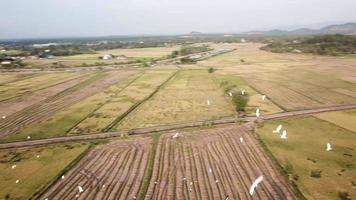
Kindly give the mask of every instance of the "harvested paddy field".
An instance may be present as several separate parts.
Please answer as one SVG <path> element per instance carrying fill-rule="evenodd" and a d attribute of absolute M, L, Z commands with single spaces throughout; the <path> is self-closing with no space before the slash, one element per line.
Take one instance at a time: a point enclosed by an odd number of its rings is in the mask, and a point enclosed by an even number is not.
<path fill-rule="evenodd" d="M 126 79 L 115 84 L 105 89 L 101 92 L 83 100 L 64 110 L 53 115 L 46 120 L 28 127 L 17 133 L 3 139 L 5 141 L 21 140 L 29 136 L 33 139 L 47 138 L 77 134 L 84 134 L 107 131 L 131 109 L 154 92 L 157 87 L 173 75 L 173 71 L 148 71 L 143 74 L 141 73 L 131 75 Z"/>
<path fill-rule="evenodd" d="M 224 199 L 228 196 L 232 199 L 295 199 L 288 185 L 259 146 L 258 141 L 250 134 L 248 125 L 244 125 L 239 127 L 230 127 L 179 133 L 178 137 L 171 137 L 175 134 L 169 134 L 161 135 L 158 143 L 152 175 L 151 181 L 145 199 Z M 254 180 L 261 175 L 265 178 L 257 188 L 251 197 L 249 191 L 251 185 Z M 242 143 L 240 137 L 244 139 Z"/>
<path fill-rule="evenodd" d="M 274 103 L 285 110 L 294 110 L 307 109 L 319 107 L 325 107 L 337 105 L 351 104 L 356 102 L 356 84 L 351 75 L 356 73 L 355 66 L 351 58 L 325 57 L 317 57 L 309 55 L 295 54 L 279 54 L 267 52 L 260 50 L 261 44 L 239 44 L 241 45 L 231 44 L 238 50 L 197 63 L 201 66 L 212 67 L 220 69 L 216 72 L 222 74 L 237 75 L 243 79 L 254 89 L 260 93 L 266 94 Z"/>
<path fill-rule="evenodd" d="M 64 174 L 65 178 L 64 179 L 60 179 L 53 185 L 42 195 L 41 199 L 76 199 L 96 199 L 100 200 L 105 199 L 136 199 L 140 189 L 144 176 L 147 165 L 150 142 L 150 138 L 141 138 L 139 139 L 132 139 L 112 141 L 108 144 L 104 144 L 93 149 L 76 165 L 71 170 Z M 79 192 L 78 187 L 80 186 L 84 191 Z"/>
<path fill-rule="evenodd" d="M 336 126 L 331 123 L 312 117 L 303 117 L 301 118 L 293 118 L 282 120 L 264 122 L 263 126 L 257 129 L 257 132 L 262 141 L 281 165 L 285 171 L 296 184 L 300 190 L 307 199 L 339 199 L 340 195 L 347 194 L 351 197 L 356 197 L 355 189 L 356 171 L 355 167 L 356 159 L 355 151 L 356 147 L 355 142 L 356 134 L 346 129 Z M 288 133 L 288 140 L 281 139 L 279 134 L 272 132 L 280 123 Z M 327 142 L 332 145 L 332 151 L 326 151 Z"/>
<path fill-rule="evenodd" d="M 27 78 L 18 80 L 19 81 L 13 81 L 1 84 L 0 87 L 0 101 L 3 101 L 29 93 L 60 83 L 66 81 L 76 78 L 78 78 L 79 74 L 73 73 L 45 73 L 47 74 L 42 74 L 34 76 L 31 76 Z"/>
<path fill-rule="evenodd" d="M 215 81 L 213 75 L 204 70 L 183 70 L 178 72 L 178 74 L 166 84 L 150 99 L 140 106 L 126 117 L 115 127 L 116 130 L 141 127 L 153 126 L 162 124 L 177 123 L 191 121 L 216 119 L 226 116 L 233 116 L 235 112 L 231 100 L 223 91 Z"/>
<path fill-rule="evenodd" d="M 86 143 L 63 143 L 65 144 L 52 145 L 33 148 L 5 150 L 0 151 L 0 198 L 3 199 L 28 199 L 32 197 L 36 197 L 40 191 L 46 188 L 51 183 L 62 175 L 66 168 L 88 149 L 89 145 Z"/>
<path fill-rule="evenodd" d="M 316 117 L 329 122 L 337 126 L 339 126 L 354 132 L 356 133 L 356 110 L 348 110 L 346 111 L 333 112 L 321 113 L 314 116 Z"/>
<path fill-rule="evenodd" d="M 109 72 L 100 72 L 93 77 L 59 94 L 46 99 L 45 100 L 21 110 L 21 111 L 9 116 L 5 119 L 1 119 L 0 126 L 1 136 L 5 136 L 14 133 L 18 132 L 26 126 L 33 123 L 38 122 L 65 108 L 78 102 L 116 83 L 127 78 L 127 76 L 134 73 L 134 71 L 113 71 Z"/>
<path fill-rule="evenodd" d="M 22 110 L 23 109 L 30 106 L 45 100 L 46 99 L 65 91 L 66 90 L 72 87 L 73 87 L 81 82 L 86 80 L 94 76 L 94 74 L 92 73 L 82 73 L 81 75 L 72 79 L 66 80 L 60 83 L 50 86 L 46 88 L 35 91 L 28 94 L 2 101 L 0 101 L 0 112 L 2 116 L 8 116 Z"/>

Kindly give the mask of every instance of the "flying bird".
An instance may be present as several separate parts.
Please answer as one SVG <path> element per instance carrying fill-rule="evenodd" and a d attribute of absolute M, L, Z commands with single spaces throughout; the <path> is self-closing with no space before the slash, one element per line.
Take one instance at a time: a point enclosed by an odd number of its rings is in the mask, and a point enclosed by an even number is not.
<path fill-rule="evenodd" d="M 6 118 L 5 114 L 3 117 L 2 115 L 2 119 L 6 119 Z"/>
<path fill-rule="evenodd" d="M 16 180 L 15 182 L 16 184 L 19 183 L 19 180 Z"/>
<path fill-rule="evenodd" d="M 326 147 L 326 151 L 331 151 L 332 149 L 332 147 L 330 143 L 327 143 Z"/>
<path fill-rule="evenodd" d="M 82 193 L 84 191 L 82 187 L 80 186 L 78 186 L 79 193 Z"/>
<path fill-rule="evenodd" d="M 29 136 L 27 136 L 28 141 L 30 139 L 32 138 Z"/>
<path fill-rule="evenodd" d="M 243 143 L 244 140 L 241 136 L 240 138 L 240 142 Z"/>
<path fill-rule="evenodd" d="M 210 101 L 208 99 L 207 101 L 207 105 L 210 105 Z"/>
<path fill-rule="evenodd" d="M 244 95 L 245 93 L 245 91 L 243 90 L 241 90 L 241 95 Z"/>
<path fill-rule="evenodd" d="M 12 165 L 12 169 L 16 168 L 17 165 Z"/>
<path fill-rule="evenodd" d="M 179 135 L 178 131 L 177 133 L 175 133 L 172 137 L 173 139 L 178 137 Z"/>
<path fill-rule="evenodd" d="M 287 139 L 287 131 L 285 130 L 283 130 L 281 137 L 283 139 Z"/>
<path fill-rule="evenodd" d="M 209 169 L 209 173 L 212 173 L 212 169 L 210 167 Z"/>
<path fill-rule="evenodd" d="M 264 101 L 266 99 L 266 95 L 262 95 L 262 100 Z"/>
<path fill-rule="evenodd" d="M 273 133 L 280 133 L 281 129 L 282 129 L 282 125 L 278 125 L 278 126 L 274 131 L 273 129 Z"/>
<path fill-rule="evenodd" d="M 232 97 L 232 92 L 229 92 L 229 96 Z"/>
<path fill-rule="evenodd" d="M 260 182 L 262 182 L 263 178 L 262 174 L 261 176 L 258 177 L 253 183 L 250 188 L 249 192 L 252 197 L 253 194 L 255 189 Z"/>

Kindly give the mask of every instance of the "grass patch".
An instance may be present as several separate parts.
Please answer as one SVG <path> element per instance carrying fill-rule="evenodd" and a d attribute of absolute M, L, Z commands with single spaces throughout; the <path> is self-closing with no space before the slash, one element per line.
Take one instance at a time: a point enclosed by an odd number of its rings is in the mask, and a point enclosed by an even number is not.
<path fill-rule="evenodd" d="M 157 147 L 160 135 L 159 133 L 153 133 L 151 134 L 152 142 L 149 154 L 149 158 L 147 166 L 143 180 L 138 194 L 138 200 L 144 200 L 145 198 L 145 196 L 148 190 L 149 185 L 152 175 L 154 166 L 154 162 L 157 149 Z"/>

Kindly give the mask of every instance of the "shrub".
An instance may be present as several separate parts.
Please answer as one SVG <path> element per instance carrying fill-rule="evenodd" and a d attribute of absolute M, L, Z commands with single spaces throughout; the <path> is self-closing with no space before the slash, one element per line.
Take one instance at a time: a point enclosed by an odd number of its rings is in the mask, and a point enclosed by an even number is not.
<path fill-rule="evenodd" d="M 216 70 L 214 68 L 210 67 L 208 70 L 209 73 L 212 73 Z"/>
<path fill-rule="evenodd" d="M 245 111 L 245 108 L 247 104 L 248 100 L 248 96 L 246 95 L 244 95 L 234 94 L 232 100 L 235 106 L 235 110 L 238 112 Z"/>

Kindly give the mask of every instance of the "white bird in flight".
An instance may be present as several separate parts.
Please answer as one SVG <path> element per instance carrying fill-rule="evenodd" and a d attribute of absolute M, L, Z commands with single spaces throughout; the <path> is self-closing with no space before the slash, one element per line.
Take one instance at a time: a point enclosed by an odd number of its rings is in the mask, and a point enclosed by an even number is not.
<path fill-rule="evenodd" d="M 330 143 L 327 143 L 326 147 L 326 151 L 331 151 L 332 149 L 332 147 Z"/>
<path fill-rule="evenodd" d="M 172 137 L 173 139 L 178 137 L 179 135 L 178 131 L 177 133 L 175 133 Z"/>
<path fill-rule="evenodd" d="M 28 141 L 30 139 L 32 138 L 29 136 L 27 136 Z"/>
<path fill-rule="evenodd" d="M 274 131 L 273 129 L 273 133 L 280 133 L 281 129 L 282 129 L 282 125 L 281 124 L 279 125 L 278 126 Z"/>
<path fill-rule="evenodd" d="M 229 92 L 229 96 L 232 97 L 232 92 Z"/>
<path fill-rule="evenodd" d="M 266 99 L 266 95 L 262 95 L 262 100 L 264 101 Z"/>
<path fill-rule="evenodd" d="M 210 101 L 208 99 L 207 101 L 207 105 L 210 105 Z"/>
<path fill-rule="evenodd" d="M 212 173 L 212 169 L 210 167 L 209 169 L 209 173 Z"/>
<path fill-rule="evenodd" d="M 2 119 L 6 119 L 6 118 L 5 114 L 3 117 L 2 115 Z"/>
<path fill-rule="evenodd" d="M 287 139 L 287 131 L 285 130 L 283 130 L 281 137 L 283 139 Z"/>
<path fill-rule="evenodd" d="M 65 177 L 66 176 L 62 175 L 61 179 L 64 179 Z"/>
<path fill-rule="evenodd" d="M 252 197 L 253 194 L 255 189 L 260 182 L 262 182 L 263 178 L 262 174 L 261 176 L 258 177 L 253 183 L 250 188 L 249 192 Z"/>
<path fill-rule="evenodd" d="M 260 111 L 258 107 L 256 110 L 256 117 L 260 117 Z"/>
<path fill-rule="evenodd" d="M 16 168 L 17 165 L 12 165 L 12 169 Z"/>
<path fill-rule="evenodd" d="M 16 184 L 19 183 L 19 180 L 16 180 L 15 182 Z"/>
<path fill-rule="evenodd" d="M 240 138 L 240 142 L 243 143 L 244 140 L 241 136 Z"/>
<path fill-rule="evenodd" d="M 245 91 L 243 90 L 241 90 L 241 95 L 244 95 L 245 93 Z"/>
<path fill-rule="evenodd" d="M 78 186 L 79 193 L 82 193 L 84 190 L 81 186 Z"/>

